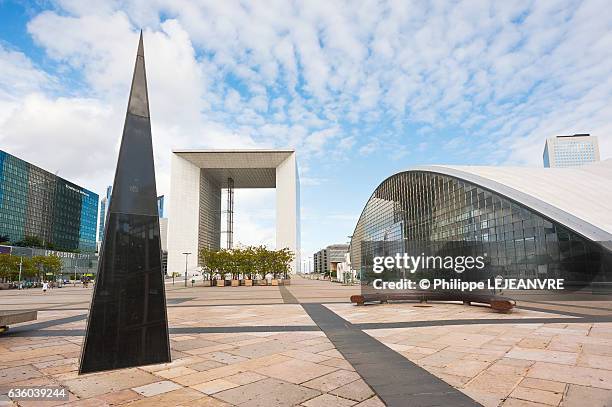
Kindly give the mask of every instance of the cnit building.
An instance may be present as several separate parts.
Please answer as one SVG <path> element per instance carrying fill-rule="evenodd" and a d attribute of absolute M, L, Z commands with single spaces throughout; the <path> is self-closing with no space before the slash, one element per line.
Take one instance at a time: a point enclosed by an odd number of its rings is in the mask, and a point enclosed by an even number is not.
<path fill-rule="evenodd" d="M 351 266 L 359 273 L 371 273 L 371 257 L 390 253 L 377 253 L 383 250 L 409 251 L 410 244 L 415 242 L 439 248 L 447 244 L 468 248 L 476 245 L 487 254 L 487 268 L 471 278 L 481 281 L 496 278 L 543 278 L 564 279 L 566 286 L 581 293 L 612 292 L 612 159 L 587 165 L 570 168 L 535 168 L 468 166 L 421 166 L 389 176 L 376 188 L 367 202 L 355 227 L 351 242 Z"/>

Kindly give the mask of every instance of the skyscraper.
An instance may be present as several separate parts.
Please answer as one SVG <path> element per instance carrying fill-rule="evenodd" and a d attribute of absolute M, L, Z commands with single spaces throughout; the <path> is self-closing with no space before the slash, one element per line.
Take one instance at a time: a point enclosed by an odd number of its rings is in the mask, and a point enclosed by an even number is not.
<path fill-rule="evenodd" d="M 112 186 L 108 186 L 106 192 L 106 196 L 102 198 L 100 202 L 99 217 L 98 241 L 100 242 L 103 240 L 105 224 L 106 216 L 108 208 L 110 204 L 111 195 L 112 191 Z"/>
<path fill-rule="evenodd" d="M 159 217 L 162 218 L 164 217 L 164 195 L 162 195 L 157 197 L 157 201 L 158 211 Z"/>
<path fill-rule="evenodd" d="M 0 236 L 12 243 L 20 243 L 26 240 L 38 241 L 41 246 L 67 251 L 94 252 L 96 245 L 96 213 L 98 205 L 98 195 L 86 189 L 12 155 L 0 150 Z"/>
<path fill-rule="evenodd" d="M 546 142 L 543 157 L 544 167 L 575 167 L 598 161 L 600 160 L 598 141 L 597 137 L 586 134 L 577 134 L 565 136 L 556 136 L 548 138 Z"/>

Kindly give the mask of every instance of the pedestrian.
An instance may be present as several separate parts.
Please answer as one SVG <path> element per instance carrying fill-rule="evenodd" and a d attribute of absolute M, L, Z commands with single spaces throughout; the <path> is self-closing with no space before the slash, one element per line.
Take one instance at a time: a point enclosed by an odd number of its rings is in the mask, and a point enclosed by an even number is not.
<path fill-rule="evenodd" d="M 49 286 L 47 282 L 43 282 L 42 286 L 42 290 L 45 295 L 47 291 Z"/>

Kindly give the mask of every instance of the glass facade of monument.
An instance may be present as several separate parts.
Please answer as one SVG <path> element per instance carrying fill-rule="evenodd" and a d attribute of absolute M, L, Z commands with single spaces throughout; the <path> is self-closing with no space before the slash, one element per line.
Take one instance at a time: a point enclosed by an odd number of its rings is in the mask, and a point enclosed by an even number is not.
<path fill-rule="evenodd" d="M 17 243 L 28 237 L 38 238 L 44 246 L 67 251 L 94 252 L 96 247 L 96 223 L 98 200 L 98 195 L 92 192 L 5 152 L 0 150 L 0 235 L 7 237 L 11 243 Z"/>
<path fill-rule="evenodd" d="M 493 276 L 500 275 L 507 278 L 564 278 L 568 284 L 582 285 L 597 282 L 603 283 L 612 281 L 612 253 L 598 244 L 508 198 L 469 182 L 445 175 L 418 171 L 411 171 L 394 175 L 383 182 L 375 191 L 364 209 L 353 234 L 351 245 L 351 258 L 354 269 L 363 271 L 367 260 L 362 258 L 362 243 L 367 242 L 395 242 L 394 247 L 407 247 L 408 242 L 468 242 L 478 244 L 488 255 L 488 271 Z"/>

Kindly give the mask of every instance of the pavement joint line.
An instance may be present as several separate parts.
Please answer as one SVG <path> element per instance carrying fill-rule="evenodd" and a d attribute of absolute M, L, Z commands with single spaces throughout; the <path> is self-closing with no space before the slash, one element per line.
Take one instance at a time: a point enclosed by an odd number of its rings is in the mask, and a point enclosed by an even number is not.
<path fill-rule="evenodd" d="M 526 318 L 492 319 L 469 319 L 395 322 L 371 323 L 361 323 L 349 324 L 356 330 L 398 329 L 405 328 L 412 328 L 436 326 L 469 325 L 521 324 L 564 323 L 601 323 L 612 322 L 612 316 L 588 316 L 581 318 Z M 35 323 L 11 328 L 4 336 L 22 336 L 26 337 L 45 336 L 84 336 L 84 330 L 73 329 L 55 330 L 43 330 L 58 325 L 79 321 L 86 318 L 86 314 L 80 314 L 74 316 Z M 170 334 L 209 333 L 272 332 L 305 331 L 317 331 L 321 329 L 316 325 L 297 325 L 293 326 L 250 326 L 228 327 L 221 326 L 213 327 L 184 327 L 170 328 Z M 322 305 L 315 303 L 303 303 L 300 305 Z"/>
<path fill-rule="evenodd" d="M 450 405 L 460 407 L 473 407 L 481 405 L 457 389 L 383 344 L 321 304 L 302 304 L 303 308 L 310 317 L 319 327 L 336 348 L 384 403 L 390 407 L 412 405 Z"/>
<path fill-rule="evenodd" d="M 578 317 L 564 318 L 533 318 L 491 319 L 468 319 L 446 320 L 416 321 L 377 323 L 356 323 L 352 325 L 356 328 L 363 330 L 412 328 L 438 326 L 466 325 L 525 324 L 535 324 L 564 323 L 568 324 L 575 323 L 599 323 L 612 322 L 612 317 L 587 316 L 583 318 Z"/>
<path fill-rule="evenodd" d="M 564 307 L 577 308 L 588 309 L 606 311 L 612 311 L 610 308 L 582 305 L 570 304 L 566 304 L 555 302 L 541 301 L 529 300 L 523 301 L 527 303 L 532 303 L 548 305 L 560 306 Z"/>
<path fill-rule="evenodd" d="M 171 305 L 167 305 L 167 308 L 187 308 L 210 307 L 235 306 L 255 306 L 276 305 L 291 305 L 280 302 L 278 303 L 245 303 L 217 304 L 207 304 L 203 305 L 197 304 Z M 89 307 L 85 308 L 61 308 L 39 309 L 35 309 L 38 311 L 89 311 Z M 32 309 L 14 308 L 16 309 L 6 309 L 6 311 L 27 311 Z"/>
<path fill-rule="evenodd" d="M 568 311 L 563 311 L 536 307 L 517 305 L 516 308 L 531 311 L 541 312 L 554 314 L 566 316 L 581 317 L 589 317 L 593 315 L 589 314 L 579 313 Z"/>
<path fill-rule="evenodd" d="M 169 328 L 169 334 L 174 335 L 198 334 L 219 333 L 246 333 L 269 332 L 306 332 L 321 331 L 317 325 L 277 325 L 273 326 L 255 326 L 211 327 L 187 327 Z M 85 336 L 85 329 L 73 329 L 27 330 L 28 326 L 12 328 L 1 336 L 10 337 L 8 336 L 19 337 L 40 337 L 47 336 L 51 337 L 64 336 Z"/>
<path fill-rule="evenodd" d="M 280 293 L 285 304 L 299 304 L 299 302 L 297 299 L 290 291 L 286 286 L 280 284 L 279 289 Z"/>

